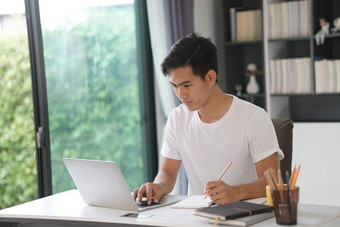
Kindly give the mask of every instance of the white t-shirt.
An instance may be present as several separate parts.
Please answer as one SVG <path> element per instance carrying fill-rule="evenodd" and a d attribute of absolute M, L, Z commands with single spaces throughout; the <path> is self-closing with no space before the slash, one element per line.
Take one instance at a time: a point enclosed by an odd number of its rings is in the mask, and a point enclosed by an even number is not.
<path fill-rule="evenodd" d="M 232 104 L 226 114 L 220 119 L 213 123 L 205 123 L 201 121 L 197 111 L 189 111 L 186 106 L 182 104 L 174 109 L 170 115 L 166 125 L 164 141 L 161 152 L 164 157 L 182 161 L 189 182 L 188 195 L 199 194 L 204 194 L 204 189 L 206 182 L 216 180 L 229 162 L 233 163 L 221 180 L 230 185 L 237 185 L 247 183 L 257 179 L 256 169 L 254 164 L 277 152 L 281 160 L 284 156 L 281 150 L 280 150 L 274 128 L 270 118 L 262 108 L 233 96 Z"/>

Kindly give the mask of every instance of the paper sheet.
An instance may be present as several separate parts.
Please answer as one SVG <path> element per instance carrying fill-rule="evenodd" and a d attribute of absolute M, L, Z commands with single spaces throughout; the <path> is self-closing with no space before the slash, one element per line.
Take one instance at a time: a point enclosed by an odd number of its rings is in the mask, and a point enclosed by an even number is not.
<path fill-rule="evenodd" d="M 197 209 L 201 208 L 208 207 L 211 202 L 212 202 L 209 197 L 204 200 L 205 195 L 193 195 L 175 204 L 171 205 L 171 208 L 186 209 Z"/>
<path fill-rule="evenodd" d="M 209 197 L 204 200 L 205 195 L 193 195 L 179 202 L 172 205 L 171 204 L 171 208 L 184 209 L 196 209 L 208 207 L 211 202 L 212 202 Z M 244 201 L 260 204 L 264 204 L 266 203 L 266 199 L 265 197 L 261 197 L 259 198 L 258 198 L 246 200 Z"/>

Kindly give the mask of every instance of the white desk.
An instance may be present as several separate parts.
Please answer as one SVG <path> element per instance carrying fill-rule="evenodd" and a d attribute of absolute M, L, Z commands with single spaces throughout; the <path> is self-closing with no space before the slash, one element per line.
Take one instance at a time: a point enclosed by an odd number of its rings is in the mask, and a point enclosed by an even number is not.
<path fill-rule="evenodd" d="M 81 198 L 77 190 L 71 190 L 65 192 L 12 207 L 6 209 L 0 210 L 0 226 L 5 226 L 5 223 L 16 223 L 16 226 L 21 226 L 25 223 L 24 227 L 39 226 L 87 226 L 138 226 L 142 225 L 147 226 L 191 226 L 199 227 L 208 226 L 212 227 L 214 225 L 208 224 L 208 219 L 194 215 L 194 210 L 186 209 L 173 209 L 168 206 L 150 210 L 141 213 L 153 215 L 145 219 L 120 216 L 130 212 L 128 211 L 95 207 L 86 205 Z M 322 225 L 329 226 L 339 226 L 340 220 L 340 207 L 315 205 L 299 204 L 298 211 L 298 226 L 318 226 Z M 252 226 L 276 226 L 275 217 Z"/>

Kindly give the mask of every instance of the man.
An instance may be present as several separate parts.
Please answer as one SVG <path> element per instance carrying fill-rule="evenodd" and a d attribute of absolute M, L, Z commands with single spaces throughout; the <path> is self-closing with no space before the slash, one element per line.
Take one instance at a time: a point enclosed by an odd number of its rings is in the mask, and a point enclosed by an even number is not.
<path fill-rule="evenodd" d="M 265 187 L 267 183 L 264 176 L 264 171 L 270 167 L 277 171 L 279 167 L 279 158 L 283 159 L 283 153 L 279 148 L 275 132 L 271 120 L 264 110 L 248 102 L 241 100 L 234 96 L 223 93 L 217 84 L 217 76 L 218 72 L 216 47 L 209 40 L 194 33 L 180 39 L 172 48 L 169 54 L 162 63 L 162 70 L 165 76 L 169 74 L 170 82 L 177 96 L 183 103 L 172 111 L 167 122 L 162 150 L 162 157 L 160 169 L 153 182 L 149 182 L 134 191 L 134 196 L 140 203 L 145 196 L 149 205 L 153 200 L 156 204 L 160 198 L 172 191 L 182 162 L 188 178 L 189 185 L 188 194 L 206 194 L 217 204 L 223 204 L 241 200 L 265 196 Z M 229 162 L 233 163 L 221 180 L 216 180 Z"/>

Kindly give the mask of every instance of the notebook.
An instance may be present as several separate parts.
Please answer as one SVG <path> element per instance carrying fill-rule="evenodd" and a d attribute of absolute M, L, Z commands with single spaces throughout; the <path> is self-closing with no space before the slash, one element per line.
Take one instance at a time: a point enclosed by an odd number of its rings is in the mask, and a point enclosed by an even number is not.
<path fill-rule="evenodd" d="M 262 204 L 250 203 L 251 202 L 238 201 L 240 202 L 235 202 L 208 208 L 204 208 L 196 210 L 195 215 L 204 216 L 204 217 L 213 218 L 217 218 L 220 220 L 225 220 L 238 218 L 263 213 L 270 212 L 274 210 L 274 207 Z"/>
<path fill-rule="evenodd" d="M 216 221 L 215 219 L 210 219 L 209 222 L 211 224 L 226 225 L 231 226 L 229 225 L 236 226 L 249 226 L 266 220 L 270 218 L 274 217 L 274 211 L 270 212 L 269 212 L 252 215 L 234 219 L 224 220 L 220 220 Z"/>
<path fill-rule="evenodd" d="M 147 206 L 138 206 L 132 195 L 125 179 L 117 163 L 112 161 L 103 161 L 83 159 L 63 158 L 64 163 L 70 174 L 84 202 L 89 205 L 138 212 L 148 210 L 154 208 L 172 204 L 177 202 L 181 199 L 169 196 L 162 197 L 158 204 Z"/>

